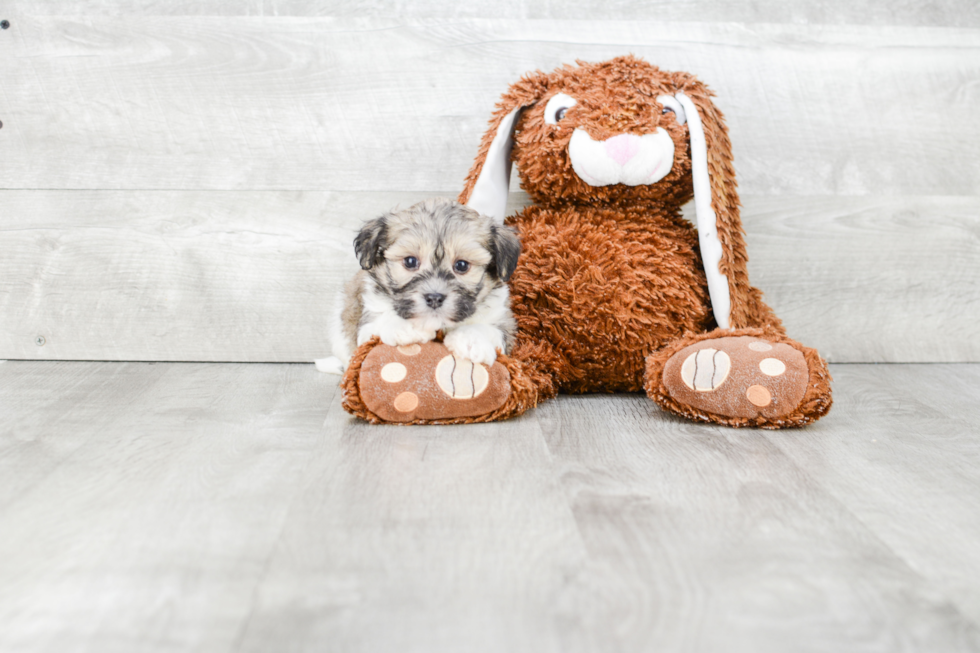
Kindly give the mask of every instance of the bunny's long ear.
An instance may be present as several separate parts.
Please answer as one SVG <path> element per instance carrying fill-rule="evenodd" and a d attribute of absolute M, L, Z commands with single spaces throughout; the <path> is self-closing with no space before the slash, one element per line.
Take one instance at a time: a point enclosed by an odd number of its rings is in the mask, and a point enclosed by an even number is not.
<path fill-rule="evenodd" d="M 511 170 L 511 153 L 513 145 L 513 132 L 523 108 L 538 101 L 547 90 L 547 75 L 539 72 L 524 77 L 507 91 L 498 103 L 487 130 L 482 139 L 479 151 L 466 180 L 465 187 L 457 200 L 482 214 L 490 216 L 502 224 L 505 217 Z"/>
<path fill-rule="evenodd" d="M 695 208 L 701 253 L 706 274 L 713 313 L 718 326 L 724 328 L 738 328 L 750 326 L 750 308 L 753 298 L 747 272 L 747 256 L 740 216 L 740 205 L 729 138 L 722 114 L 710 100 L 710 91 L 698 82 L 691 80 L 675 96 L 684 109 L 689 128 Z"/>

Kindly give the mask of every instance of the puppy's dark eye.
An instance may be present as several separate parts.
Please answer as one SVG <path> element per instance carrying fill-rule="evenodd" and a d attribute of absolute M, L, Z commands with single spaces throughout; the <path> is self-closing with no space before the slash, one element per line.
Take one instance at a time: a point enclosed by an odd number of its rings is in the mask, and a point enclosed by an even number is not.
<path fill-rule="evenodd" d="M 555 117 L 556 121 L 560 121 L 564 118 L 568 108 L 564 107 L 561 108 L 557 110 Z"/>
<path fill-rule="evenodd" d="M 470 269 L 470 265 L 467 261 L 461 260 L 457 260 L 454 264 L 453 268 L 456 273 L 460 274 L 464 274 Z"/>
<path fill-rule="evenodd" d="M 665 106 L 662 111 L 662 114 L 665 115 L 669 113 L 673 114 L 676 112 L 670 107 Z"/>
<path fill-rule="evenodd" d="M 419 262 L 417 258 L 413 256 L 403 258 L 403 264 L 407 269 L 412 270 L 419 268 Z"/>

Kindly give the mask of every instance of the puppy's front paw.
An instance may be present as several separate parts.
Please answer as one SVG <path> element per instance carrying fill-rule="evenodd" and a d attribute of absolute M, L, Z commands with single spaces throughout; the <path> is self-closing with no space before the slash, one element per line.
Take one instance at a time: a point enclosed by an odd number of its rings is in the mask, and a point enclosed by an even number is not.
<path fill-rule="evenodd" d="M 459 357 L 464 358 L 476 363 L 492 366 L 496 360 L 497 355 L 496 350 L 502 346 L 501 338 L 497 336 L 497 330 L 483 325 L 464 325 L 457 328 L 446 335 L 444 341 L 445 346 L 454 354 Z"/>
<path fill-rule="evenodd" d="M 435 338 L 435 333 L 417 330 L 411 323 L 405 321 L 399 322 L 391 322 L 380 325 L 377 334 L 383 343 L 390 346 L 401 346 L 419 343 L 419 344 L 429 342 Z"/>

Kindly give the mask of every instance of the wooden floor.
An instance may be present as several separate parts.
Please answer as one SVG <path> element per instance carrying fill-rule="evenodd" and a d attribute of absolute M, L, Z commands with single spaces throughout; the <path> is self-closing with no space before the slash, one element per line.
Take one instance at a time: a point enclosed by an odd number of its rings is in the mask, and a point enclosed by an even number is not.
<path fill-rule="evenodd" d="M 64 363 L 0 362 L 0 651 L 166 651 L 614 651 L 978 651 L 980 635 L 980 365 L 836 365 L 835 408 L 825 420 L 801 431 L 730 430 L 688 423 L 663 414 L 641 395 L 562 397 L 513 422 L 455 427 L 378 427 L 352 420 L 341 409 L 336 379 L 299 364 Z"/>

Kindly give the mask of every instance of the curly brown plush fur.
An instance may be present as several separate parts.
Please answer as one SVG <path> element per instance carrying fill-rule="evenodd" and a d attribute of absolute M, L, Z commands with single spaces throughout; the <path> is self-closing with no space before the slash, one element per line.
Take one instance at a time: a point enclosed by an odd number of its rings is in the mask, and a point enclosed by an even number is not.
<path fill-rule="evenodd" d="M 747 259 L 729 138 L 721 112 L 711 103 L 712 92 L 690 73 L 665 71 L 628 55 L 601 63 L 583 63 L 525 76 L 504 94 L 494 113 L 459 201 L 468 204 L 490 154 L 500 149 L 501 125 L 514 118 L 512 159 L 533 204 L 506 221 L 520 231 L 524 251 L 510 283 L 518 334 L 510 359 L 522 362 L 517 375 L 531 381 L 534 397 L 523 386 L 520 399 L 486 418 L 510 417 L 557 393 L 645 391 L 664 408 L 687 417 L 735 426 L 752 425 L 774 428 L 804 425 L 827 413 L 832 402 L 826 363 L 815 352 L 787 338 L 783 326 L 748 280 Z M 671 398 L 660 378 L 669 356 L 695 341 L 742 333 L 792 345 L 804 354 L 811 378 L 803 400 L 793 413 L 774 419 L 732 418 L 694 409 Z M 603 141 L 621 134 L 653 134 L 665 130 L 674 146 L 673 168 L 662 180 L 644 185 L 589 185 L 575 172 L 568 145 L 576 129 L 584 130 L 593 141 Z M 710 196 L 722 256 L 716 268 L 727 278 L 730 307 L 727 330 L 718 329 L 696 228 L 681 216 L 681 207 L 694 197 L 690 124 L 682 124 L 656 98 L 683 94 L 697 107 L 706 143 Z M 547 102 L 560 92 L 577 100 L 556 125 L 544 120 Z"/>

